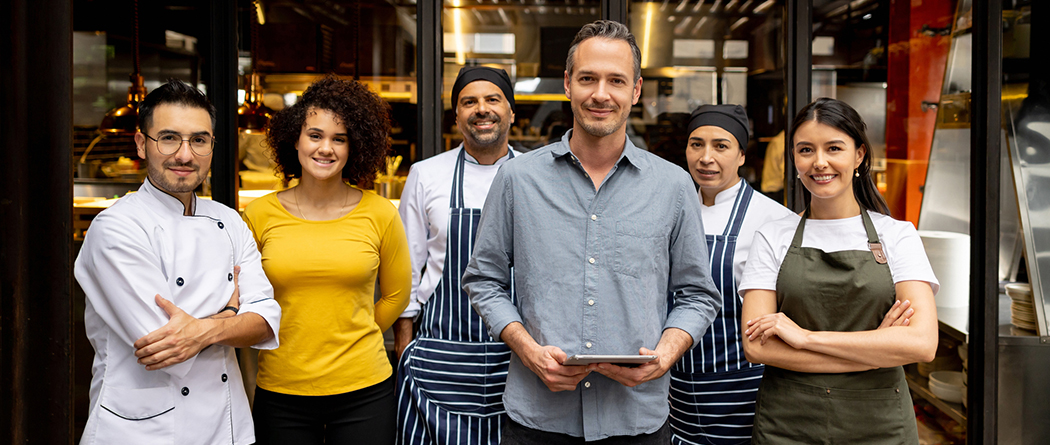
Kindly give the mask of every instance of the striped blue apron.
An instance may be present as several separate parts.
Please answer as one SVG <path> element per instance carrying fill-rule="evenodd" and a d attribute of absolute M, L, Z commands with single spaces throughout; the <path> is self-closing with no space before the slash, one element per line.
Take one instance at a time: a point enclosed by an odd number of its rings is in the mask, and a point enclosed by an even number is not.
<path fill-rule="evenodd" d="M 670 405 L 670 423 L 673 433 L 672 444 L 750 444 L 757 391 L 763 371 L 763 365 L 753 365 L 745 359 L 741 344 L 740 315 L 742 306 L 734 277 L 734 258 L 738 235 L 754 190 L 742 179 L 728 223 L 721 235 L 706 235 L 712 278 L 723 297 L 723 305 L 709 329 L 696 347 L 686 353 L 671 369 Z"/>
<path fill-rule="evenodd" d="M 506 345 L 490 336 L 483 321 L 470 305 L 468 296 L 461 288 L 461 278 L 470 258 L 482 209 L 464 207 L 463 192 L 463 172 L 465 160 L 465 150 L 460 151 L 453 178 L 445 261 L 441 278 L 436 289 L 422 310 L 419 332 L 403 353 L 398 369 L 397 445 L 461 444 L 466 445 L 498 444 L 506 417 L 502 399 L 511 352 Z M 515 300 L 512 277 L 511 300 Z"/>

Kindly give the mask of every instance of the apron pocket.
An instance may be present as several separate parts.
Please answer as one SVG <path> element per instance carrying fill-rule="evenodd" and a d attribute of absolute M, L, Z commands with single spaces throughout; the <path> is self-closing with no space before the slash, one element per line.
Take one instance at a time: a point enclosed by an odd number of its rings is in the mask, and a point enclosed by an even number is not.
<path fill-rule="evenodd" d="M 97 443 L 154 443 L 174 438 L 175 431 L 173 411 L 175 407 L 173 393 L 174 389 L 170 387 L 142 388 L 124 388 L 109 386 L 104 386 L 101 397 L 98 416 Z"/>
<path fill-rule="evenodd" d="M 829 425 L 829 436 L 832 443 L 850 444 L 854 443 L 895 445 L 912 442 L 905 442 L 906 422 L 915 423 L 910 405 L 905 410 L 900 388 L 888 388 L 859 390 L 831 388 L 828 397 L 832 414 Z M 907 392 L 907 386 L 902 389 Z"/>
<path fill-rule="evenodd" d="M 770 376 L 770 367 L 766 366 L 766 373 L 761 382 L 757 396 L 753 435 L 753 444 L 816 444 L 823 443 L 828 431 L 829 401 L 825 396 L 827 392 L 824 388 Z"/>
<path fill-rule="evenodd" d="M 482 416 L 497 414 L 503 412 L 502 397 L 505 379 L 494 383 L 488 377 L 491 373 L 500 372 L 500 365 L 487 363 L 486 353 L 487 343 L 466 343 L 420 338 L 415 342 L 408 365 L 408 372 L 419 390 L 421 396 L 446 411 L 456 414 Z M 502 374 L 506 374 L 506 363 L 502 367 Z"/>

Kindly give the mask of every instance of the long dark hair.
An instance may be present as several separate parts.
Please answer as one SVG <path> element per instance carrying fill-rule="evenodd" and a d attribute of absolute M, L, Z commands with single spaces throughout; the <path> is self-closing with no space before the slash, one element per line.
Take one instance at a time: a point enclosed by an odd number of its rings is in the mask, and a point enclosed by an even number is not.
<path fill-rule="evenodd" d="M 854 177 L 852 182 L 855 199 L 863 210 L 867 210 L 889 215 L 888 206 L 876 186 L 871 174 L 872 154 L 872 147 L 866 135 L 866 126 L 859 114 L 850 105 L 838 100 L 824 97 L 818 99 L 804 107 L 797 115 L 792 123 L 792 128 L 795 132 L 803 124 L 810 121 L 814 121 L 835 128 L 851 137 L 857 149 L 863 146 L 865 151 L 861 164 L 857 170 L 859 177 Z M 811 198 L 811 193 L 803 187 L 804 200 L 808 209 Z M 795 145 L 792 140 L 791 153 L 795 154 Z"/>

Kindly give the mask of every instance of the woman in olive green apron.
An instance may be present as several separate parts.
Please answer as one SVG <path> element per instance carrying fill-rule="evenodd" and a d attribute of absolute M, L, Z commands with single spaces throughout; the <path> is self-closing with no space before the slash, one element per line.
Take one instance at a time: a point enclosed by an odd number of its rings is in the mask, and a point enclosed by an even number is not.
<path fill-rule="evenodd" d="M 772 222 L 759 229 L 739 288 L 743 295 L 744 349 L 748 360 L 766 365 L 756 404 L 753 444 L 918 444 L 912 403 L 901 365 L 933 359 L 937 344 L 937 322 L 934 298 L 938 285 L 913 225 L 891 219 L 870 175 L 871 157 L 862 119 L 851 107 L 837 100 L 822 98 L 804 108 L 795 119 L 792 152 L 799 178 L 806 189 L 809 204 L 804 214 Z"/>

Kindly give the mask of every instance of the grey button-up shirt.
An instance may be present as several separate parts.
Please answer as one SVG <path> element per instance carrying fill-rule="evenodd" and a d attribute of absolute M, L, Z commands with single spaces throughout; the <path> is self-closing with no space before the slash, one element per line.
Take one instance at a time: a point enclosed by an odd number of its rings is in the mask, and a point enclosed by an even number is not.
<path fill-rule="evenodd" d="M 696 346 L 722 304 L 711 277 L 699 201 L 689 175 L 680 168 L 634 146 L 627 137 L 623 154 L 597 190 L 569 147 L 570 130 L 560 141 L 506 162 L 494 179 L 483 211 L 473 256 L 462 280 L 474 306 L 496 339 L 510 322 L 520 322 L 539 344 L 557 346 L 567 354 L 637 354 L 640 347 L 655 349 L 665 328 L 679 328 L 690 334 Z M 669 375 L 631 388 L 593 372 L 572 391 L 553 392 L 513 354 L 503 400 L 510 418 L 531 428 L 597 440 L 607 437 L 651 433 L 662 427 L 668 415 Z M 512 265 L 518 305 L 509 299 Z"/>

